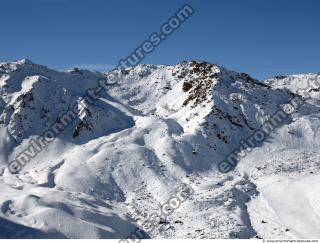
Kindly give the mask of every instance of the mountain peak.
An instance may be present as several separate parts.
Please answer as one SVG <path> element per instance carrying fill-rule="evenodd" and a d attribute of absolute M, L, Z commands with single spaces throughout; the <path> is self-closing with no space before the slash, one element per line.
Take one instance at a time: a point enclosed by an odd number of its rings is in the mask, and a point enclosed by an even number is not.
<path fill-rule="evenodd" d="M 295 75 L 283 79 L 262 83 L 246 74 L 233 71 L 219 65 L 201 61 L 185 61 L 175 65 L 151 65 L 143 64 L 124 70 L 115 70 L 120 74 L 114 84 L 96 88 L 99 81 L 109 74 L 82 70 L 66 71 L 56 71 L 26 59 L 0 64 L 0 186 L 1 190 L 0 205 L 2 209 L 1 218 L 13 219 L 20 224 L 27 224 L 46 233 L 57 232 L 69 238 L 102 237 L 124 238 L 130 234 L 130 224 L 144 215 L 151 215 L 158 205 L 172 205 L 173 199 L 187 195 L 187 189 L 177 192 L 182 184 L 194 189 L 195 193 L 188 198 L 188 202 L 176 212 L 170 211 L 167 233 L 174 238 L 203 237 L 198 233 L 200 224 L 208 238 L 234 236 L 249 237 L 258 234 L 262 237 L 278 235 L 280 228 L 275 232 L 272 221 L 260 224 L 262 217 L 253 212 L 259 211 L 266 222 L 272 209 L 278 215 L 284 215 L 287 223 L 292 221 L 292 209 L 282 213 L 286 209 L 307 207 L 309 213 L 303 219 L 313 227 L 310 217 L 314 216 L 313 194 L 300 192 L 310 185 L 318 185 L 320 169 L 319 163 L 320 91 L 314 87 L 310 91 L 310 98 L 290 115 L 283 109 L 291 104 L 297 90 L 306 86 L 316 75 Z M 299 177 L 305 175 L 309 177 L 312 171 L 312 181 L 303 182 L 302 186 L 283 194 L 288 185 Z M 235 170 L 226 175 L 217 172 L 224 160 Z M 298 205 L 290 200 L 299 196 L 303 196 Z M 264 235 L 266 225 L 270 225 L 270 235 Z M 155 228 L 153 237 L 161 237 Z M 3 233 L 0 218 L 0 238 Z M 11 167 L 16 161 L 19 169 Z M 279 222 L 281 228 L 290 227 Z M 58 225 L 71 225 L 67 229 Z M 213 217 L 203 217 L 204 213 Z M 292 222 L 292 232 L 295 226 Z"/>
<path fill-rule="evenodd" d="M 20 64 L 30 65 L 34 64 L 32 61 L 26 58 L 20 60 L 18 60 L 17 63 Z"/>

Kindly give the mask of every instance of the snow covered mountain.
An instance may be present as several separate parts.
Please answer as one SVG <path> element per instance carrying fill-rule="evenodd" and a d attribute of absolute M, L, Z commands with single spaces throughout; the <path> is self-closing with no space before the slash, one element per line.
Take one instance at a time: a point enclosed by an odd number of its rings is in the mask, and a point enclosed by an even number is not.
<path fill-rule="evenodd" d="M 108 85 L 93 100 L 88 100 L 88 90 L 95 90 L 100 80 L 108 80 L 110 74 L 84 70 L 56 71 L 26 60 L 21 61 L 0 64 L 0 188 L 2 192 L 0 199 L 0 237 L 5 238 L 126 238 L 138 228 L 145 230 L 145 237 L 162 238 L 320 238 L 319 173 L 320 166 L 319 139 L 320 91 L 316 88 L 309 89 L 310 98 L 271 135 L 240 161 L 235 169 L 227 174 L 219 172 L 218 165 L 230 152 L 239 147 L 242 141 L 259 128 L 277 111 L 281 109 L 293 99 L 302 95 L 298 90 L 307 86 L 309 81 L 320 78 L 315 74 L 278 77 L 261 82 L 245 74 L 228 70 L 220 66 L 204 62 L 183 62 L 174 66 L 156 65 L 141 65 L 117 72 L 118 81 Z M 152 229 L 147 230 L 143 222 L 151 215 L 161 212 L 161 207 L 174 195 L 181 184 L 187 184 L 195 192 L 165 218 L 159 218 Z M 42 149 L 30 156 L 30 146 L 43 135 L 49 135 L 48 131 L 56 132 Z M 7 163 L 28 155 L 29 158 L 17 174 L 10 173 Z"/>

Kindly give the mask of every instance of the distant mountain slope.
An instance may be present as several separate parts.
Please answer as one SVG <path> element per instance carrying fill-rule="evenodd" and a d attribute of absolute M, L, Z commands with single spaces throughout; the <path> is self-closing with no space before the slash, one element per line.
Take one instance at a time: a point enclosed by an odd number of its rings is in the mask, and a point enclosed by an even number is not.
<path fill-rule="evenodd" d="M 24 232 L 21 236 L 73 238 L 113 238 L 126 237 L 137 227 L 144 229 L 140 222 L 149 215 L 159 211 L 160 206 L 170 199 L 180 185 L 185 182 L 195 190 L 195 194 L 165 219 L 159 220 L 152 231 L 147 231 L 147 237 L 171 238 L 251 238 L 257 236 L 271 238 L 308 237 L 310 232 L 299 229 L 286 231 L 287 223 L 291 216 L 285 211 L 280 218 L 271 217 L 277 225 L 261 223 L 271 210 L 280 210 L 281 206 L 270 196 L 268 187 L 278 179 L 312 173 L 319 177 L 319 142 L 318 138 L 320 106 L 318 89 L 311 90 L 311 99 L 288 119 L 270 136 L 239 162 L 235 170 L 227 174 L 220 173 L 216 167 L 229 153 L 240 146 L 242 141 L 263 125 L 273 114 L 299 95 L 296 90 L 316 74 L 279 77 L 261 82 L 243 73 L 238 73 L 217 65 L 204 62 L 183 62 L 174 66 L 158 65 L 141 65 L 118 72 L 116 83 L 107 85 L 92 103 L 85 99 L 88 95 L 87 90 L 96 88 L 100 80 L 108 80 L 112 72 L 102 73 L 77 69 L 70 71 L 55 71 L 25 59 L 20 61 L 0 64 L 0 188 L 2 192 L 0 199 L 0 218 L 13 224 L 0 237 L 12 237 L 12 226 Z M 73 112 L 51 142 L 24 165 L 22 171 L 17 174 L 10 174 L 7 164 L 29 148 L 33 141 L 57 124 L 62 124 L 66 114 Z M 266 206 L 269 199 L 275 204 Z M 290 197 L 296 195 L 294 187 Z M 306 228 L 311 223 L 305 219 Z M 315 230 L 320 227 L 316 222 Z"/>

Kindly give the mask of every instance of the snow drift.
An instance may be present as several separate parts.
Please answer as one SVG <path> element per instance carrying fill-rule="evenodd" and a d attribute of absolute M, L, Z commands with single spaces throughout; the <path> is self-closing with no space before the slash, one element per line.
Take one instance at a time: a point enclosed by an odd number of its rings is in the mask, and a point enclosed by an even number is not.
<path fill-rule="evenodd" d="M 280 77 L 261 82 L 245 74 L 228 70 L 220 66 L 204 62 L 183 62 L 174 66 L 156 65 L 141 65 L 125 70 L 118 71 L 121 78 L 101 92 L 93 104 L 83 103 L 87 90 L 96 87 L 98 80 L 107 78 L 109 74 L 85 70 L 55 71 L 27 60 L 0 64 L 0 186 L 2 193 L 0 199 L 1 238 L 125 238 L 139 227 L 140 219 L 160 210 L 160 206 L 167 201 L 181 183 L 186 183 L 194 189 L 196 193 L 164 220 L 160 220 L 152 232 L 146 232 L 144 237 L 169 238 L 312 238 L 320 236 L 320 213 L 317 206 L 319 186 L 319 141 L 317 137 L 319 129 L 320 98 L 318 89 L 310 90 L 310 99 L 271 136 L 257 147 L 229 174 L 221 174 L 217 169 L 217 164 L 275 112 L 300 94 L 296 91 L 317 75 L 311 74 Z M 50 144 L 25 165 L 20 173 L 11 175 L 7 165 L 21 153 L 32 140 L 43 134 L 73 106 L 76 116 Z M 309 209 L 302 219 L 299 215 L 301 207 Z M 300 196 L 299 205 L 294 205 L 291 199 Z M 282 188 L 273 192 L 272 187 Z M 281 194 L 284 189 L 288 194 Z"/>

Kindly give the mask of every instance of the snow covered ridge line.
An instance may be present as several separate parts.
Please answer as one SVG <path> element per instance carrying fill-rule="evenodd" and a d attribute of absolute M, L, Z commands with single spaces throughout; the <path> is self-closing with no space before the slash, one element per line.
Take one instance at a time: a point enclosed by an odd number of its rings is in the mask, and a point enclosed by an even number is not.
<path fill-rule="evenodd" d="M 149 39 L 145 41 L 139 46 L 126 58 L 120 60 L 118 65 L 115 69 L 108 73 L 106 78 L 97 80 L 97 87 L 86 90 L 86 96 L 81 99 L 79 103 L 82 107 L 80 115 L 84 113 L 87 105 L 93 105 L 94 101 L 100 98 L 100 94 L 103 90 L 107 90 L 107 86 L 114 84 L 122 78 L 122 72 L 117 72 L 140 63 L 147 55 L 154 51 L 157 46 L 182 25 L 195 11 L 189 4 L 185 4 L 176 12 L 174 16 L 170 17 L 165 23 L 161 25 L 161 34 L 155 32 L 150 35 Z M 16 158 L 8 164 L 9 171 L 13 174 L 19 173 L 27 163 L 33 159 L 46 148 L 49 143 L 53 142 L 55 138 L 59 136 L 65 129 L 69 125 L 78 118 L 76 111 L 78 105 L 76 104 L 72 109 L 67 112 L 53 125 L 49 129 L 36 139 L 30 140 L 29 146 L 16 156 Z M 135 62 L 132 62 L 131 58 L 135 58 Z M 129 63 L 129 66 L 126 64 Z"/>
<path fill-rule="evenodd" d="M 17 174 L 22 170 L 24 166 L 37 156 L 40 153 L 51 143 L 70 125 L 78 118 L 78 113 L 77 111 L 80 105 L 81 107 L 79 115 L 80 116 L 86 112 L 87 106 L 86 102 L 92 105 L 94 101 L 88 97 L 83 98 L 85 99 L 80 99 L 80 101 L 73 105 L 71 109 L 65 113 L 60 117 L 59 116 L 58 122 L 55 123 L 41 135 L 34 139 L 30 139 L 29 146 L 16 156 L 13 161 L 9 162 L 8 167 L 9 171 L 13 174 Z"/>
<path fill-rule="evenodd" d="M 93 105 L 95 101 L 101 97 L 100 94 L 103 90 L 107 90 L 109 83 L 107 78 L 97 79 L 97 87 L 92 89 L 87 89 L 85 96 L 80 98 L 69 110 L 59 117 L 57 122 L 50 126 L 43 134 L 39 136 L 35 139 L 30 139 L 28 147 L 22 150 L 15 158 L 15 159 L 8 163 L 8 169 L 12 174 L 16 174 L 20 172 L 26 164 L 30 162 L 33 159 L 46 148 L 51 143 L 58 137 L 60 136 L 63 131 L 77 119 L 87 111 L 87 107 Z M 77 111 L 80 105 L 79 115 Z M 118 76 L 120 78 L 122 77 Z"/>
<path fill-rule="evenodd" d="M 121 239 L 118 243 L 127 242 L 125 243 L 141 242 L 141 240 L 146 238 L 145 232 L 150 232 L 154 230 L 161 222 L 166 222 L 166 218 L 170 215 L 177 209 L 188 199 L 194 194 L 194 189 L 189 185 L 183 183 L 176 189 L 176 193 L 168 199 L 166 203 L 163 204 L 158 212 L 154 212 L 138 222 L 139 226 L 141 226 L 143 230 L 138 228 L 133 232 L 125 239 Z"/>
<path fill-rule="evenodd" d="M 272 133 L 282 124 L 295 112 L 302 106 L 304 105 L 310 96 L 309 91 L 315 89 L 320 89 L 320 74 L 318 74 L 313 78 L 309 78 L 307 81 L 307 86 L 303 88 L 299 88 L 297 91 L 297 96 L 287 104 L 282 107 L 276 112 L 272 115 L 267 120 L 260 128 L 255 130 L 249 137 L 245 139 L 240 141 L 240 146 L 227 155 L 223 161 L 218 164 L 218 170 L 223 173 L 227 173 L 233 170 L 236 166 L 239 160 L 245 158 L 252 150 L 254 148 L 265 141 L 266 138 Z"/>

